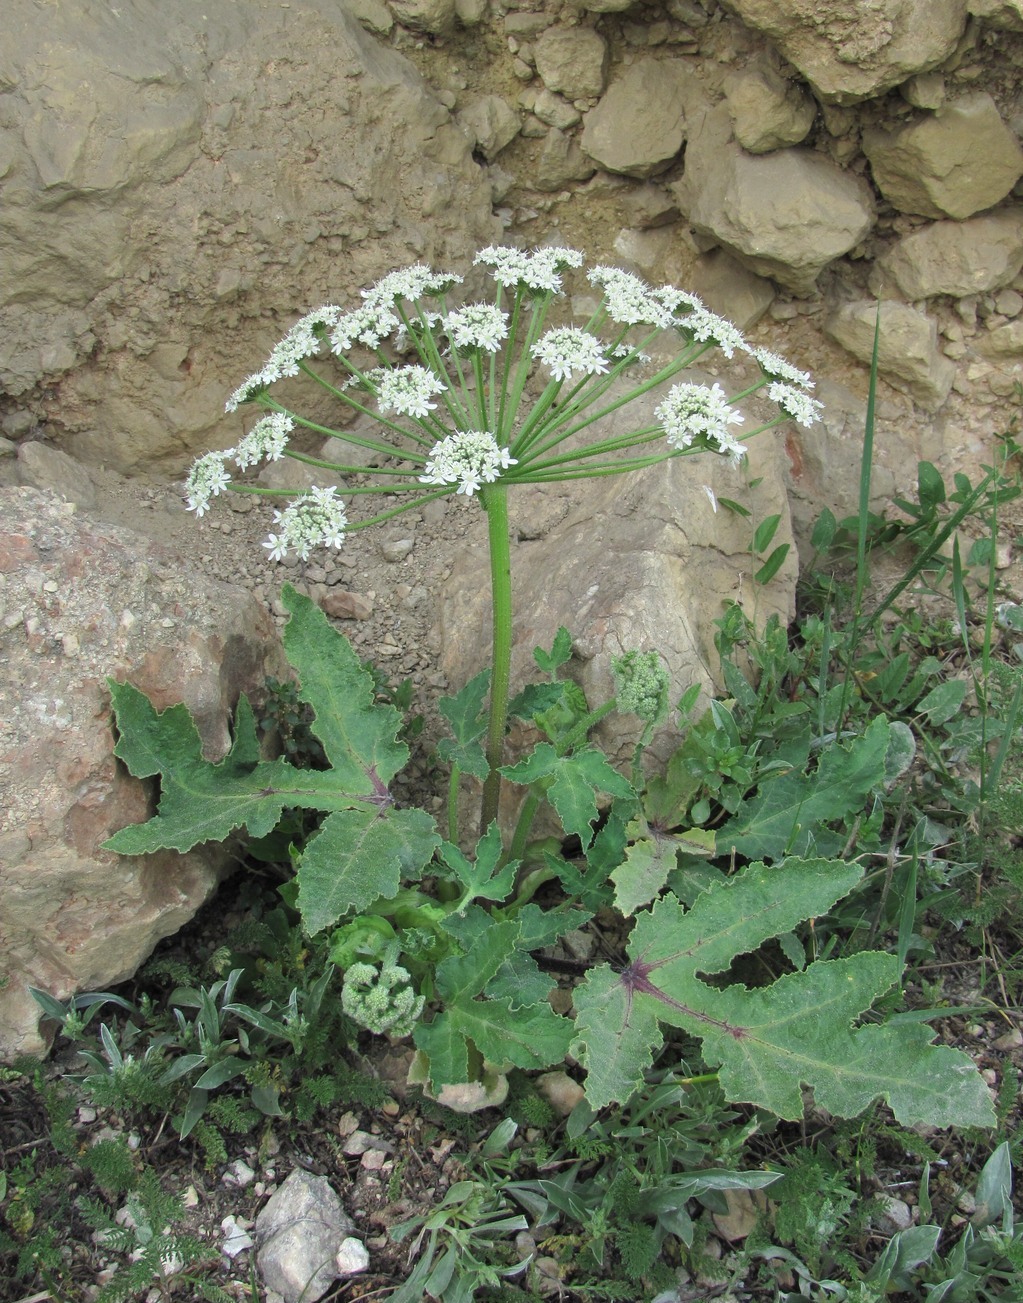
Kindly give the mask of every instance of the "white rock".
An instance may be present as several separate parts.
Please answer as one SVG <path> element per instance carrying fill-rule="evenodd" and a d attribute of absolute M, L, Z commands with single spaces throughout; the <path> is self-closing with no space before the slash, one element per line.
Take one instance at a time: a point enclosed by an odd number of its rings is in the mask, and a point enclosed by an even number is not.
<path fill-rule="evenodd" d="M 353 1237 L 346 1237 L 342 1242 L 335 1259 L 338 1277 L 348 1277 L 362 1272 L 368 1269 L 370 1261 L 370 1255 L 362 1241 Z"/>
<path fill-rule="evenodd" d="M 901 303 L 887 301 L 880 304 L 880 333 L 878 351 L 878 368 L 883 377 L 898 387 L 905 388 L 920 405 L 931 410 L 940 406 L 948 396 L 956 373 L 955 365 L 939 350 L 936 324 L 933 319 Z M 827 319 L 826 332 L 862 361 L 869 364 L 873 349 L 877 304 L 871 299 L 841 306 Z"/>
<path fill-rule="evenodd" d="M 237 1219 L 233 1214 L 221 1220 L 221 1228 L 225 1235 L 221 1250 L 228 1258 L 233 1259 L 243 1252 L 253 1247 L 254 1241 L 245 1228 L 238 1225 Z"/>

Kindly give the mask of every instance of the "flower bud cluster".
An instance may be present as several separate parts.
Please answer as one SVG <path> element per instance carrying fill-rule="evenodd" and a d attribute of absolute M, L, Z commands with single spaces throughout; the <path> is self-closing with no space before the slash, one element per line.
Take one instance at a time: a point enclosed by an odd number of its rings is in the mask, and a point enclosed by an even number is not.
<path fill-rule="evenodd" d="M 648 724 L 657 724 L 667 716 L 670 679 L 666 668 L 657 651 L 643 652 L 631 650 L 612 660 L 612 672 L 615 680 L 617 705 L 621 712 L 634 714 Z"/>
<path fill-rule="evenodd" d="M 348 968 L 344 975 L 341 997 L 342 1009 L 352 1020 L 373 1033 L 401 1037 L 410 1035 L 421 1015 L 425 1001 L 424 997 L 416 994 L 409 972 L 396 964 L 385 962 L 381 968 L 369 963 L 359 962 Z"/>

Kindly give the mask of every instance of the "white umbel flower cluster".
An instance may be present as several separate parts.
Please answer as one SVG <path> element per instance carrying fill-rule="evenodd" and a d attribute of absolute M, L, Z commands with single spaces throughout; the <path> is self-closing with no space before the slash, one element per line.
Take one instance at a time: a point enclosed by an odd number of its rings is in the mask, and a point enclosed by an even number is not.
<path fill-rule="evenodd" d="M 486 303 L 475 303 L 447 314 L 443 322 L 444 329 L 455 349 L 479 349 L 495 353 L 508 333 L 508 315 L 495 305 Z"/>
<path fill-rule="evenodd" d="M 226 460 L 234 454 L 232 449 L 221 452 L 211 452 L 198 459 L 191 468 L 185 483 L 188 510 L 194 511 L 197 517 L 202 517 L 208 509 L 211 499 L 225 491 L 231 480 L 226 468 Z"/>
<path fill-rule="evenodd" d="M 418 264 L 411 267 L 399 269 L 388 274 L 369 289 L 360 292 L 368 307 L 389 307 L 400 300 L 413 301 L 421 297 L 439 296 L 449 291 L 454 285 L 462 283 L 463 278 L 452 273 L 438 273 L 426 265 Z"/>
<path fill-rule="evenodd" d="M 288 437 L 296 424 L 288 414 L 275 412 L 263 417 L 236 446 L 232 455 L 240 469 L 244 470 L 265 460 L 274 461 L 282 457 L 288 443 Z"/>
<path fill-rule="evenodd" d="M 309 493 L 296 499 L 282 511 L 275 511 L 274 519 L 279 531 L 270 533 L 264 545 L 274 560 L 283 560 L 292 549 L 303 561 L 308 559 L 311 549 L 317 546 L 340 548 L 343 542 L 347 519 L 344 503 L 336 495 L 335 486 L 325 488 L 313 487 Z"/>
<path fill-rule="evenodd" d="M 377 385 L 377 399 L 380 411 L 385 413 L 391 411 L 421 419 L 437 407 L 430 399 L 444 392 L 446 387 L 431 370 L 419 365 L 411 365 L 400 369 L 374 371 L 372 378 Z"/>
<path fill-rule="evenodd" d="M 335 305 L 324 305 L 302 317 L 273 348 L 263 368 L 246 379 L 229 398 L 225 406 L 225 411 L 232 412 L 261 390 L 281 379 L 298 375 L 300 362 L 319 353 L 327 333 L 342 315 L 342 309 Z"/>
<path fill-rule="evenodd" d="M 746 451 L 745 446 L 737 442 L 728 427 L 741 424 L 744 419 L 742 414 L 728 404 L 726 396 L 717 383 L 711 387 L 695 384 L 680 384 L 673 386 L 664 402 L 658 406 L 655 414 L 665 430 L 669 445 L 678 449 L 688 448 L 698 441 L 704 441 L 714 450 L 729 456 L 736 465 Z"/>
<path fill-rule="evenodd" d="M 534 293 L 557 293 L 562 287 L 561 273 L 568 268 L 579 268 L 583 262 L 583 255 L 574 249 L 553 246 L 535 249 L 532 253 L 505 246 L 488 246 L 477 254 L 473 264 L 489 266 L 494 280 L 509 289 L 521 285 Z"/>
<path fill-rule="evenodd" d="M 439 486 L 458 485 L 457 493 L 471 496 L 485 484 L 497 481 L 500 471 L 518 463 L 510 456 L 508 448 L 500 448 L 490 433 L 479 431 L 466 431 L 453 434 L 439 441 L 432 450 L 424 468 L 425 473 L 419 477 L 420 482 Z"/>
<path fill-rule="evenodd" d="M 796 368 L 780 356 L 762 348 L 757 348 L 752 351 L 752 355 L 766 375 L 775 380 L 812 391 L 815 385 L 809 374 Z"/>
<path fill-rule="evenodd" d="M 340 315 L 330 335 L 331 350 L 339 356 L 351 349 L 356 342 L 374 349 L 401 326 L 400 318 L 386 304 L 368 303 L 361 307 Z"/>
<path fill-rule="evenodd" d="M 732 359 L 736 351 L 750 353 L 750 348 L 741 331 L 731 322 L 701 306 L 695 309 L 678 324 L 678 329 L 698 342 L 716 344 L 728 359 Z"/>
<path fill-rule="evenodd" d="M 643 324 L 661 327 L 667 327 L 673 324 L 673 313 L 658 297 L 654 290 L 638 277 L 621 269 L 605 265 L 597 265 L 588 274 L 589 281 L 602 290 L 605 308 L 610 318 L 621 325 L 634 325 Z"/>
<path fill-rule="evenodd" d="M 549 368 L 555 381 L 569 379 L 576 373 L 591 374 L 603 374 L 609 370 L 602 340 L 581 329 L 567 327 L 551 329 L 532 348 L 533 355 Z"/>
<path fill-rule="evenodd" d="M 776 381 L 769 386 L 768 395 L 781 409 L 784 413 L 801 425 L 808 428 L 818 420 L 824 405 L 809 396 L 803 389 Z"/>

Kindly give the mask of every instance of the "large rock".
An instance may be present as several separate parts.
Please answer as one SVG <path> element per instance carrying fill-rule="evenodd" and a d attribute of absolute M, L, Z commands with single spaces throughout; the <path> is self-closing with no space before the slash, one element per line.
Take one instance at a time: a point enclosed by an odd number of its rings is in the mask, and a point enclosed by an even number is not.
<path fill-rule="evenodd" d="M 230 744 L 226 721 L 239 693 L 258 693 L 267 674 L 281 675 L 287 670 L 271 618 L 246 591 L 181 568 L 155 544 L 132 532 L 92 521 L 52 494 L 27 488 L 0 489 L 0 691 L 0 947 L 6 984 L 0 992 L 0 1057 L 41 1050 L 38 1007 L 26 992 L 31 984 L 63 999 L 78 990 L 105 988 L 130 977 L 160 939 L 178 930 L 210 895 L 226 862 L 218 846 L 128 858 L 100 850 L 102 842 L 123 825 L 144 820 L 151 813 L 152 785 L 133 779 L 114 757 L 106 676 L 130 680 L 150 695 L 159 709 L 184 700 L 195 714 L 207 757 L 219 758 Z"/>
<path fill-rule="evenodd" d="M 580 147 L 599 165 L 609 171 L 646 179 L 665 169 L 679 153 L 685 137 L 685 125 L 682 80 L 685 72 L 681 61 L 643 57 L 629 66 L 612 84 L 597 106 L 585 115 Z"/>
<path fill-rule="evenodd" d="M 961 222 L 941 221 L 931 224 L 900 239 L 877 261 L 870 288 L 880 291 L 892 283 L 907 300 L 915 301 L 945 294 L 959 298 L 1003 288 L 1013 281 L 1023 267 L 1023 207 L 1015 206 Z"/>
<path fill-rule="evenodd" d="M 1008 126 L 1004 123 L 990 94 L 978 91 L 942 106 L 937 112 L 891 130 L 871 129 L 863 132 L 863 149 L 870 162 L 873 179 L 887 200 L 900 211 L 936 218 L 950 217 L 961 220 L 993 206 L 1007 196 L 1023 172 L 1023 150 Z"/>
<path fill-rule="evenodd" d="M 931 410 L 941 406 L 949 394 L 955 375 L 955 365 L 939 351 L 936 324 L 932 318 L 906 305 L 896 302 L 862 301 L 841 306 L 828 318 L 826 332 L 861 361 L 869 364 L 872 356 L 878 309 L 880 305 L 880 330 L 878 346 L 878 370 L 882 376 L 897 387 L 907 390 L 920 405 Z"/>
<path fill-rule="evenodd" d="M 591 28 L 572 28 L 550 27 L 538 37 L 534 49 L 537 70 L 547 90 L 564 93 L 570 99 L 585 98 L 602 95 L 605 87 L 608 62 L 608 48 L 604 38 Z"/>
<path fill-rule="evenodd" d="M 223 401 L 300 313 L 326 300 L 344 300 L 394 266 L 421 260 L 462 267 L 473 250 L 497 237 L 485 173 L 472 161 L 471 144 L 407 60 L 372 37 L 340 1 L 210 0 L 199 19 L 193 0 L 85 0 L 62 8 L 59 23 L 40 23 L 36 0 L 6 0 L 0 86 L 5 93 L 0 172 L 6 170 L 0 225 L 0 388 L 79 457 L 122 470 L 160 465 L 177 474 L 197 451 L 225 442 Z"/>
<path fill-rule="evenodd" d="M 748 152 L 758 154 L 801 143 L 808 135 L 816 114 L 816 105 L 801 87 L 785 80 L 772 66 L 767 64 L 738 71 L 727 78 L 724 87 L 737 141 Z"/>
<path fill-rule="evenodd" d="M 860 244 L 874 223 L 874 210 L 868 187 L 858 178 L 842 170 L 822 155 L 805 148 L 788 149 L 761 156 L 749 155 L 732 139 L 728 106 L 720 104 L 691 125 L 684 177 L 672 189 L 695 231 L 715 238 L 758 275 L 769 277 L 797 294 L 812 294 L 822 268 Z"/>
<path fill-rule="evenodd" d="M 342 1244 L 355 1228 L 326 1177 L 295 1169 L 264 1205 L 256 1220 L 257 1262 L 263 1282 L 287 1303 L 316 1303 L 338 1276 L 337 1257 Z"/>
<path fill-rule="evenodd" d="M 860 0 L 855 5 L 846 0 L 723 0 L 749 26 L 765 34 L 810 83 L 819 99 L 844 105 L 877 96 L 916 74 L 935 68 L 953 53 L 966 25 L 967 0 Z"/>
<path fill-rule="evenodd" d="M 1023 0 L 968 0 L 968 12 L 985 24 L 998 29 L 1018 32 L 1023 30 Z"/>

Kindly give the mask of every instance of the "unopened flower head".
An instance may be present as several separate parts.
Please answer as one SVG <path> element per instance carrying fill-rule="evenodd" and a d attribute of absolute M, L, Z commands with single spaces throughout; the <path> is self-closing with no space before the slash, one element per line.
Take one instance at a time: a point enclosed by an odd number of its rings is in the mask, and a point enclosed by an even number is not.
<path fill-rule="evenodd" d="M 646 324 L 664 327 L 672 323 L 672 314 L 656 296 L 653 290 L 639 278 L 618 268 L 601 265 L 592 269 L 587 276 L 590 282 L 602 289 L 607 313 L 616 322 L 623 325 Z"/>
<path fill-rule="evenodd" d="M 336 355 L 346 352 L 357 342 L 374 349 L 402 324 L 389 306 L 373 303 L 368 303 L 340 316 L 333 328 L 330 338 L 332 350 Z"/>
<path fill-rule="evenodd" d="M 783 358 L 765 349 L 759 348 L 753 350 L 752 355 L 758 363 L 765 374 L 775 380 L 806 389 L 813 389 L 815 385 L 809 374 L 794 367 Z"/>
<path fill-rule="evenodd" d="M 239 468 L 243 470 L 264 460 L 273 461 L 281 458 L 288 443 L 288 437 L 295 424 L 294 420 L 284 413 L 274 412 L 263 417 L 238 444 L 232 454 Z"/>
<path fill-rule="evenodd" d="M 672 387 L 666 399 L 656 410 L 656 415 L 665 430 L 669 445 L 679 449 L 688 448 L 698 441 L 705 441 L 708 445 L 738 461 L 746 449 L 736 442 L 728 427 L 743 423 L 743 415 L 728 404 L 726 396 L 716 382 L 712 387 L 696 384 L 679 384 Z"/>
<path fill-rule="evenodd" d="M 581 329 L 567 327 L 549 330 L 533 347 L 532 354 L 550 369 L 554 380 L 567 380 L 576 372 L 591 375 L 607 373 L 608 366 L 603 344 L 598 338 Z"/>
<path fill-rule="evenodd" d="M 370 288 L 361 292 L 363 298 L 369 306 L 390 308 L 398 300 L 412 301 L 425 296 L 438 296 L 448 292 L 455 285 L 461 283 L 463 278 L 451 273 L 438 273 L 426 265 L 417 264 L 411 267 L 399 269 L 388 274 Z"/>
<path fill-rule="evenodd" d="M 317 546 L 340 547 L 343 541 L 347 520 L 344 504 L 336 495 L 336 489 L 332 486 L 327 488 L 313 487 L 309 494 L 298 498 L 282 511 L 274 512 L 274 518 L 279 530 L 270 534 L 264 544 L 273 560 L 281 560 L 293 549 L 303 561 L 308 559 L 311 549 Z"/>
<path fill-rule="evenodd" d="M 444 328 L 455 349 L 480 349 L 495 353 L 508 332 L 508 315 L 493 304 L 477 303 L 468 305 L 447 315 L 444 319 Z"/>
<path fill-rule="evenodd" d="M 377 400 L 381 412 L 394 411 L 401 415 L 422 418 L 437 407 L 431 398 L 445 391 L 445 387 L 433 372 L 419 364 L 392 370 L 384 369 L 373 376 L 378 386 Z"/>
<path fill-rule="evenodd" d="M 783 412 L 801 425 L 809 428 L 818 420 L 822 409 L 822 404 L 808 395 L 804 390 L 791 385 L 775 382 L 768 388 L 768 394 L 772 401 L 776 402 Z"/>
<path fill-rule="evenodd" d="M 509 448 L 500 448 L 491 433 L 478 431 L 466 431 L 453 434 L 439 441 L 432 450 L 424 468 L 425 473 L 419 477 L 421 483 L 440 485 L 458 485 L 457 492 L 470 497 L 485 484 L 497 481 L 500 471 L 518 463 L 509 454 Z"/>
<path fill-rule="evenodd" d="M 198 517 L 202 517 L 208 509 L 211 499 L 226 490 L 230 480 L 225 463 L 228 458 L 234 456 L 234 450 L 230 449 L 222 452 L 211 452 L 198 459 L 193 465 L 186 480 L 187 508 L 195 513 Z"/>

